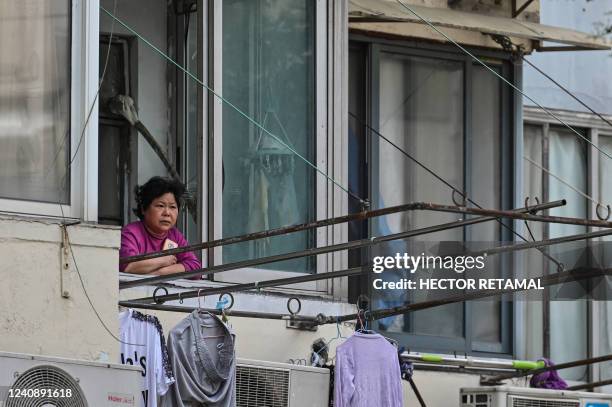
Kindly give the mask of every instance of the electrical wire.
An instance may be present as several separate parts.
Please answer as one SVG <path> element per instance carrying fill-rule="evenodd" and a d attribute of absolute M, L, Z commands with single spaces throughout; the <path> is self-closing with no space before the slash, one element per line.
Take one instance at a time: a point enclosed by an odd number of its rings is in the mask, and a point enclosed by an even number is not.
<path fill-rule="evenodd" d="M 548 109 L 535 100 L 494 70 L 488 65 L 439 29 L 432 23 L 417 13 L 415 11 L 400 0 L 396 0 L 399 4 L 450 42 L 497 77 L 516 91 L 536 105 L 552 117 L 565 126 L 582 139 L 592 146 L 602 154 L 611 159 L 612 159 L 611 155 L 594 144 L 590 140 L 564 121 Z"/>

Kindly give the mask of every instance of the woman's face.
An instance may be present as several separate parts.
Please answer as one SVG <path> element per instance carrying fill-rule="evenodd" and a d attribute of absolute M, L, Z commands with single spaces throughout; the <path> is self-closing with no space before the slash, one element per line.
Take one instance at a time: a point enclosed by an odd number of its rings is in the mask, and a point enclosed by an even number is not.
<path fill-rule="evenodd" d="M 175 226 L 178 214 L 178 206 L 173 193 L 168 192 L 154 199 L 148 207 L 144 211 L 144 221 L 147 227 L 153 232 L 159 234 L 165 233 Z"/>

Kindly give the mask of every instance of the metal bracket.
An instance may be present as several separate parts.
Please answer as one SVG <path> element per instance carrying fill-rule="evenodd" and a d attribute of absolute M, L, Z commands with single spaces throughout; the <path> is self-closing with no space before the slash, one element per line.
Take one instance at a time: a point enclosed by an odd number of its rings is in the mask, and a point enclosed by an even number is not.
<path fill-rule="evenodd" d="M 60 254 L 60 293 L 63 298 L 70 298 L 70 293 L 66 288 L 64 284 L 64 277 L 65 273 L 69 272 L 70 265 L 69 261 L 70 257 L 70 244 L 68 236 L 67 225 L 61 224 L 60 228 L 62 236 L 62 244 Z"/>
<path fill-rule="evenodd" d="M 488 34 L 492 39 L 501 46 L 504 51 L 511 53 L 514 59 L 518 60 L 522 58 L 524 54 L 524 49 L 523 51 L 522 45 L 513 44 L 509 37 L 504 35 L 492 34 Z"/>

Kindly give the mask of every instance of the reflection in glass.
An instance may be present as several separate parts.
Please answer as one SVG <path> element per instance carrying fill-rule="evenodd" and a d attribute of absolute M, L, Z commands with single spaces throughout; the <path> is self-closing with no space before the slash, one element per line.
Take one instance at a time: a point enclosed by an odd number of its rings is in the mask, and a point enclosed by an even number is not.
<path fill-rule="evenodd" d="M 66 171 L 70 152 L 70 14 L 71 2 L 67 0 L 0 0 L 0 13 L 2 20 L 0 29 L 0 128 L 0 197 L 36 201 L 69 203 L 69 177 Z"/>
<path fill-rule="evenodd" d="M 314 220 L 315 185 L 313 169 L 292 153 L 283 143 L 294 149 L 310 162 L 315 162 L 314 89 L 315 65 L 315 27 L 314 20 L 315 2 L 304 0 L 225 0 L 223 6 L 223 95 L 282 141 L 280 143 L 256 127 L 230 107 L 223 106 L 223 165 L 225 176 L 223 195 L 223 236 L 235 236 Z M 313 244 L 314 233 L 307 231 L 224 247 L 222 260 L 226 262 L 306 249 Z M 300 272 L 313 272 L 314 259 L 304 258 L 286 262 L 268 264 L 266 268 Z"/>

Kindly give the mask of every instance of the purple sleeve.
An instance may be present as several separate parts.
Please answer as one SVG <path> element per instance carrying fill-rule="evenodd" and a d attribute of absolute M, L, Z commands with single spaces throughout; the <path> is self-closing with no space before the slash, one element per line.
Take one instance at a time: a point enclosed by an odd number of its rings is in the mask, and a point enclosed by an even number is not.
<path fill-rule="evenodd" d="M 336 349 L 336 361 L 334 379 L 334 407 L 349 407 L 355 389 L 354 382 L 354 373 L 347 353 L 342 349 Z"/>
<path fill-rule="evenodd" d="M 201 263 L 193 252 L 184 252 L 176 255 L 178 262 L 184 265 L 186 271 L 189 271 L 201 268 Z M 184 237 L 179 231 L 175 229 L 176 235 L 175 240 L 179 247 L 183 247 L 188 246 L 188 243 Z M 198 276 L 197 279 L 201 279 Z"/>
<path fill-rule="evenodd" d="M 122 229 L 121 238 L 121 245 L 119 253 L 120 258 L 132 256 L 140 254 L 139 243 L 138 245 L 139 240 L 134 231 L 128 224 Z M 127 264 L 119 264 L 119 271 L 123 272 L 127 266 Z"/>

